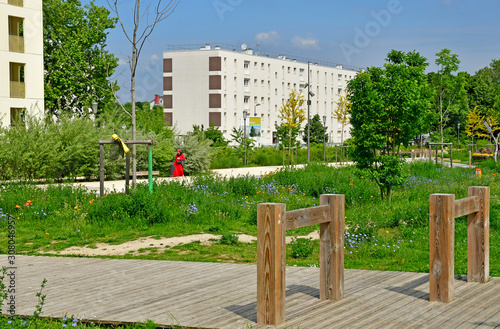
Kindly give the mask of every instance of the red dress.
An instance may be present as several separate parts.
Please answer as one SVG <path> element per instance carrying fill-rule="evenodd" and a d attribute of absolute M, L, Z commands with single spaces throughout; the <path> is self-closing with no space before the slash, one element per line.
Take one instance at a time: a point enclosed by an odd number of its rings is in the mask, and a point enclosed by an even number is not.
<path fill-rule="evenodd" d="M 175 177 L 180 176 L 184 176 L 183 169 L 183 165 L 182 167 L 181 161 L 183 161 L 185 160 L 185 156 L 181 153 L 180 155 L 176 155 L 176 158 L 174 163 L 175 167 L 173 175 Z"/>

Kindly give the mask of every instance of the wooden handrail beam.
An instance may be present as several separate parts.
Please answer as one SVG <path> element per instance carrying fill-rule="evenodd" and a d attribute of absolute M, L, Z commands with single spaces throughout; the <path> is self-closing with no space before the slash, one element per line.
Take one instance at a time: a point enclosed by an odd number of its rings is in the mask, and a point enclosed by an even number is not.
<path fill-rule="evenodd" d="M 471 214 L 476 212 L 479 211 L 480 198 L 477 196 L 473 196 L 471 197 L 460 199 L 455 201 L 454 208 L 454 218 L 455 218 Z"/>
<path fill-rule="evenodd" d="M 322 223 L 328 222 L 331 220 L 329 216 L 330 206 L 328 205 L 321 205 L 315 207 L 298 209 L 286 212 L 286 230 L 289 230 Z"/>

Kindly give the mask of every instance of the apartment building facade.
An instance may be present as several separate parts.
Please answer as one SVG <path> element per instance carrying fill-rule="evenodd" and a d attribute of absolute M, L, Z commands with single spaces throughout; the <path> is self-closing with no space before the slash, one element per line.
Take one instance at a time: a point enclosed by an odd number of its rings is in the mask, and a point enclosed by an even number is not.
<path fill-rule="evenodd" d="M 354 68 L 348 69 L 341 65 L 317 63 L 313 61 L 299 60 L 282 55 L 274 56 L 255 52 L 242 45 L 242 50 L 227 50 L 217 46 L 213 47 L 208 44 L 198 49 L 178 49 L 163 52 L 163 93 L 165 121 L 176 126 L 181 135 L 193 130 L 193 125 L 208 127 L 211 122 L 220 129 L 226 139 L 230 140 L 233 128 L 239 129 L 246 128 L 248 134 L 259 135 L 255 138 L 260 145 L 269 145 L 277 142 L 275 124 L 280 124 L 279 111 L 288 98 L 292 90 L 302 91 L 303 95 L 307 98 L 306 84 L 309 78 L 310 90 L 314 96 L 310 98 L 310 118 L 318 114 L 322 121 L 325 116 L 330 143 L 340 143 L 342 136 L 342 125 L 334 118 L 333 111 L 340 94 L 344 93 L 347 82 L 355 76 L 356 72 Z M 345 125 L 343 139 L 349 138 L 350 127 Z M 244 120 L 244 110 L 248 118 Z"/>
<path fill-rule="evenodd" d="M 43 113 L 44 105 L 43 36 L 42 13 L 42 0 L 0 0 L 0 70 L 1 74 L 0 83 L 0 126 L 11 126 L 17 118 L 22 118 L 29 113 L 33 115 Z"/>

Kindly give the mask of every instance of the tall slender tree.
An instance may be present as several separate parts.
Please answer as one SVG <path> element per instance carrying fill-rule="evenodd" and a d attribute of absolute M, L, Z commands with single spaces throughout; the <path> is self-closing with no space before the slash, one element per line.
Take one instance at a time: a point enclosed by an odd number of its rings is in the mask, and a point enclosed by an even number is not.
<path fill-rule="evenodd" d="M 276 129 L 284 133 L 281 137 L 281 141 L 284 147 L 287 144 L 289 148 L 289 161 L 291 161 L 291 147 L 296 144 L 296 138 L 300 129 L 301 124 L 306 120 L 304 104 L 306 101 L 302 93 L 295 90 L 292 90 L 286 102 L 281 107 L 279 111 L 280 112 L 278 116 L 282 121 L 281 126 L 285 129 Z"/>
<path fill-rule="evenodd" d="M 437 117 L 440 137 L 440 142 L 444 143 L 444 128 L 448 120 L 449 114 L 452 107 L 457 105 L 458 101 L 465 96 L 465 73 L 461 72 L 457 74 L 460 62 L 456 54 L 452 54 L 449 49 L 444 49 L 437 53 L 435 63 L 438 65 L 438 69 L 437 73 L 429 74 L 430 82 L 434 90 L 434 106 Z M 442 144 L 440 148 L 444 148 Z"/>
<path fill-rule="evenodd" d="M 108 3 L 111 9 L 116 15 L 119 23 L 125 36 L 131 45 L 131 55 L 127 57 L 130 71 L 131 98 L 132 108 L 128 114 L 131 118 L 132 124 L 132 139 L 136 140 L 136 126 L 135 97 L 136 73 L 141 53 L 146 42 L 153 32 L 157 25 L 171 15 L 176 8 L 180 0 L 170 0 L 166 1 L 158 0 L 152 0 L 143 5 L 145 1 L 135 0 L 132 11 L 132 24 L 130 25 L 124 21 L 118 0 L 109 0 Z M 136 187 L 136 168 L 137 164 L 136 155 L 136 144 L 132 145 L 132 156 L 133 186 Z"/>

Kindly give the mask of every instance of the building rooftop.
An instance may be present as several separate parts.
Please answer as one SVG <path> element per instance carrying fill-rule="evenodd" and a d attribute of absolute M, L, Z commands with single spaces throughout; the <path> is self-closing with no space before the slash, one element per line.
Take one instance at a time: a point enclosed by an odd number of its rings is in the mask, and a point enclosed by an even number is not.
<path fill-rule="evenodd" d="M 199 44 L 177 45 L 167 45 L 167 51 L 182 51 L 205 50 L 222 50 L 242 53 L 249 55 L 260 56 L 270 58 L 274 58 L 293 62 L 308 63 L 323 66 L 355 71 L 359 71 L 361 68 L 354 66 L 333 62 L 308 58 L 297 56 L 283 54 L 265 50 L 248 48 L 246 44 L 244 44 L 237 46 L 221 43 L 216 43 L 210 44 L 208 43 L 201 46 Z"/>

